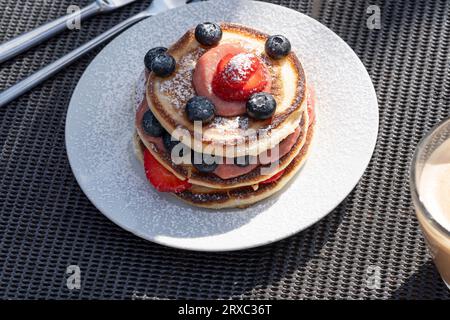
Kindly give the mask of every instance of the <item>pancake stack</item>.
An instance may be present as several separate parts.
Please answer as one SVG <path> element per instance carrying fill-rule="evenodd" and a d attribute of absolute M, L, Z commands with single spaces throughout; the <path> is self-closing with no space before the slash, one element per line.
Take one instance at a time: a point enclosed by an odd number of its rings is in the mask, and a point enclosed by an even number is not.
<path fill-rule="evenodd" d="M 204 23 L 188 31 L 168 49 L 161 47 L 153 48 L 145 57 L 146 68 L 136 86 L 134 103 L 136 107 L 136 132 L 134 141 L 137 156 L 141 160 L 150 183 L 159 191 L 172 193 L 177 197 L 195 206 L 214 208 L 246 207 L 270 196 L 282 189 L 301 167 L 308 155 L 314 130 L 314 96 L 311 87 L 307 86 L 304 71 L 288 40 L 280 35 L 271 36 L 245 26 L 228 23 Z"/>

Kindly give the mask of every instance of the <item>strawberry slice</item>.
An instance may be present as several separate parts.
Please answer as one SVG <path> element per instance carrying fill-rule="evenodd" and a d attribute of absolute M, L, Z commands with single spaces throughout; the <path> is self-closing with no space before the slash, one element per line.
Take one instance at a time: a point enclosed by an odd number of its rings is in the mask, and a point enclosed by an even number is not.
<path fill-rule="evenodd" d="M 284 174 L 285 170 L 284 168 L 283 170 L 279 172 L 273 176 L 268 179 L 261 182 L 259 183 L 262 184 L 268 184 L 276 181 Z"/>
<path fill-rule="evenodd" d="M 158 162 L 150 152 L 146 149 L 144 152 L 144 164 L 145 172 L 146 176 L 149 181 L 158 191 L 163 192 L 169 192 L 178 193 L 183 191 L 193 186 L 185 180 L 185 181 L 179 179 Z"/>
<path fill-rule="evenodd" d="M 231 87 L 237 88 L 241 88 L 245 85 L 247 81 L 260 67 L 260 60 L 253 54 L 241 53 L 236 55 L 229 57 L 229 55 L 225 56 L 223 60 L 219 67 L 221 68 L 220 72 L 223 80 Z"/>
<path fill-rule="evenodd" d="M 225 68 L 230 60 L 234 57 L 234 54 L 227 54 L 220 60 L 217 66 L 216 73 L 217 75 L 220 74 L 224 73 Z M 230 84 L 231 86 L 231 83 Z"/>
<path fill-rule="evenodd" d="M 237 54 L 228 54 L 221 59 L 217 66 L 216 72 L 213 78 L 212 87 L 213 91 L 217 96 L 226 101 L 246 101 L 253 93 L 260 92 L 264 89 L 267 84 L 266 74 L 267 74 L 263 64 L 257 56 L 251 53 L 239 53 Z"/>
<path fill-rule="evenodd" d="M 247 81 L 245 85 L 243 86 L 242 90 L 247 93 L 250 93 L 250 95 L 257 92 L 261 92 L 265 87 L 267 83 L 266 79 L 266 75 L 264 69 L 260 68 L 255 71 L 255 72 Z"/>

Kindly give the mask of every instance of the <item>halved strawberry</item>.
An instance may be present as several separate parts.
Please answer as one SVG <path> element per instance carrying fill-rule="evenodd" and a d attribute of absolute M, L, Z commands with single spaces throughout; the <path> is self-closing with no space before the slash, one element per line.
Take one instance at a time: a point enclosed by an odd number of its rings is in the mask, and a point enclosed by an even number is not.
<path fill-rule="evenodd" d="M 213 91 L 217 96 L 226 101 L 245 101 L 254 93 L 262 91 L 265 87 L 267 83 L 265 67 L 258 57 L 251 53 L 241 53 L 237 54 L 228 54 L 222 58 L 217 67 L 216 72 L 213 78 L 212 87 Z"/>
<path fill-rule="evenodd" d="M 261 182 L 259 183 L 262 184 L 268 184 L 276 181 L 280 178 L 281 178 L 285 171 L 285 169 L 282 170 L 273 176 L 268 179 Z"/>
<path fill-rule="evenodd" d="M 144 164 L 145 172 L 146 176 L 149 181 L 158 191 L 163 192 L 169 192 L 178 193 L 183 191 L 191 187 L 192 185 L 186 181 L 180 180 L 157 161 L 151 153 L 146 149 L 144 152 Z"/>
<path fill-rule="evenodd" d="M 223 71 L 224 73 L 225 68 L 230 60 L 236 55 L 230 53 L 230 54 L 225 55 L 219 62 L 216 69 L 216 75 L 220 75 L 222 76 Z"/>
<path fill-rule="evenodd" d="M 265 70 L 262 68 L 258 68 L 255 72 L 247 81 L 243 87 L 242 90 L 250 95 L 257 92 L 261 92 L 263 90 L 267 83 Z"/>

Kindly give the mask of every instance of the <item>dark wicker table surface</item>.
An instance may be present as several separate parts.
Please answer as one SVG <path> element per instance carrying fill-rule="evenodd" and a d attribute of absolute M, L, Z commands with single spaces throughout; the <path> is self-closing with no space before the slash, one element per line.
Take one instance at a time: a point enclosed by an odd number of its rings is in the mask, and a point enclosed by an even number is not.
<path fill-rule="evenodd" d="M 65 116 L 71 95 L 82 73 L 99 50 L 92 53 L 0 111 L 0 299 L 69 298 L 135 299 L 148 298 L 182 298 L 321 299 L 336 298 L 359 299 L 434 298 L 449 299 L 450 293 L 443 284 L 428 254 L 414 214 L 409 192 L 408 177 L 409 164 L 416 145 L 422 136 L 436 123 L 449 115 L 450 107 L 450 0 L 339 1 L 315 0 L 316 6 L 312 6 L 313 0 L 272 1 L 313 16 L 339 35 L 352 47 L 367 68 L 377 92 L 380 109 L 380 132 L 375 152 L 368 168 L 358 185 L 340 206 L 324 219 L 307 230 L 278 243 L 250 250 L 220 254 L 190 252 L 172 249 L 145 241 L 117 227 L 99 212 L 81 191 L 70 170 L 64 144 Z M 6 88 L 145 7 L 149 1 L 138 1 L 113 13 L 95 17 L 83 23 L 81 31 L 68 31 L 7 63 L 0 66 L 0 91 Z M 70 4 L 87 5 L 90 1 L 59 0 L 55 1 L 13 0 L 0 0 L 0 42 L 64 14 Z M 372 3 L 381 7 L 382 28 L 370 30 L 366 26 L 367 8 Z M 69 290 L 66 285 L 68 265 L 78 265 L 81 270 L 81 289 Z M 367 284 L 373 270 L 379 270 L 380 284 L 374 287 Z"/>

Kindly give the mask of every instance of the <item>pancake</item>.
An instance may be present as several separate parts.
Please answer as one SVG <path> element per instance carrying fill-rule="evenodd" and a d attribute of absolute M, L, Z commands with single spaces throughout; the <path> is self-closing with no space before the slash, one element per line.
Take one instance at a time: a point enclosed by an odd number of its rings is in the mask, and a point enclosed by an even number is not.
<path fill-rule="evenodd" d="M 231 208 L 235 207 L 240 208 L 244 208 L 269 197 L 281 190 L 295 175 L 299 171 L 306 159 L 310 150 L 314 129 L 312 124 L 308 130 L 305 142 L 300 151 L 287 166 L 282 176 L 276 181 L 265 184 L 260 184 L 255 188 L 249 186 L 230 189 L 213 189 L 194 185 L 189 189 L 180 193 L 173 194 L 178 198 L 194 206 L 215 209 Z M 145 147 L 136 135 L 135 144 L 135 148 L 138 159 L 143 163 L 143 151 Z"/>
<path fill-rule="evenodd" d="M 158 140 L 147 135 L 138 124 L 137 129 L 137 134 L 140 140 L 156 159 L 161 164 L 181 180 L 185 180 L 194 185 L 217 189 L 227 188 L 233 188 L 254 185 L 271 177 L 287 167 L 300 151 L 305 143 L 310 126 L 308 114 L 305 109 L 303 112 L 301 123 L 298 125 L 299 131 L 298 137 L 288 152 L 278 159 L 278 163 L 268 170 L 262 175 L 262 168 L 270 168 L 269 164 L 256 166 L 255 168 L 247 173 L 228 179 L 223 179 L 213 173 L 202 173 L 196 170 L 192 165 L 188 164 L 175 165 L 170 159 L 170 155 L 165 149 L 161 142 L 154 142 Z M 141 122 L 140 117 L 137 117 L 137 123 Z M 223 164 L 219 164 L 221 167 Z"/>
<path fill-rule="evenodd" d="M 223 37 L 218 46 L 226 44 L 241 46 L 254 53 L 262 59 L 268 67 L 271 79 L 270 92 L 277 102 L 277 108 L 273 118 L 266 120 L 254 120 L 245 114 L 234 116 L 216 116 L 212 123 L 203 126 L 201 143 L 194 143 L 194 124 L 188 120 L 185 111 L 185 103 L 196 94 L 193 83 L 194 71 L 197 62 L 207 51 L 195 40 L 194 29 L 190 30 L 167 51 L 177 60 L 177 68 L 173 75 L 167 78 L 156 77 L 153 73 L 149 75 L 146 90 L 146 97 L 148 105 L 162 126 L 174 137 L 176 130 L 187 137 L 186 144 L 196 151 L 221 156 L 234 157 L 248 155 L 255 156 L 277 145 L 297 128 L 306 107 L 306 83 L 303 69 L 296 55 L 292 52 L 283 60 L 273 60 L 268 58 L 265 53 L 264 46 L 268 35 L 244 26 L 228 23 L 221 23 Z"/>

